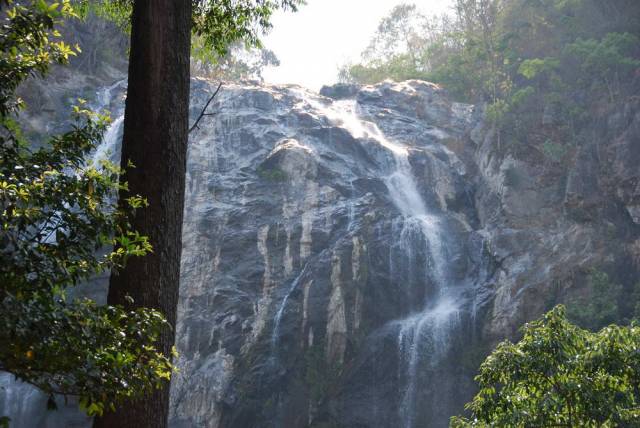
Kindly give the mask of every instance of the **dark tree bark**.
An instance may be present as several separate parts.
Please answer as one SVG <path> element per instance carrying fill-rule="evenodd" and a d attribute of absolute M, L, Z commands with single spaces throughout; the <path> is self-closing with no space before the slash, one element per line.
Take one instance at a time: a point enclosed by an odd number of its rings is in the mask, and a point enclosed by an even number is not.
<path fill-rule="evenodd" d="M 187 144 L 188 136 L 190 39 L 192 0 L 135 0 L 133 4 L 132 26 L 127 98 L 125 110 L 122 165 L 125 169 L 131 161 L 136 167 L 128 170 L 122 180 L 129 182 L 129 194 L 139 194 L 147 198 L 150 207 L 138 211 L 132 223 L 133 229 L 149 237 L 154 252 L 144 257 L 131 259 L 124 270 L 111 275 L 108 303 L 131 307 L 124 297 L 128 295 L 134 299 L 134 307 L 156 308 L 164 314 L 172 327 L 163 333 L 161 340 L 162 351 L 169 355 L 174 342 L 179 283 Z M 114 428 L 162 428 L 168 425 L 169 383 L 165 387 L 131 403 L 125 403 L 115 412 L 96 419 L 94 428 Z M 129 195 L 120 193 L 120 204 Z"/>

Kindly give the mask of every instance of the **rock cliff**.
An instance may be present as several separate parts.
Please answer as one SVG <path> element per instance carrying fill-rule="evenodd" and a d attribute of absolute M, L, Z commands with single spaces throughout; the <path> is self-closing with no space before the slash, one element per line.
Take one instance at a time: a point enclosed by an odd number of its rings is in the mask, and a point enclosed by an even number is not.
<path fill-rule="evenodd" d="M 586 141 L 562 170 L 547 167 L 534 156 L 517 157 L 500 148 L 479 107 L 451 102 L 444 90 L 427 82 L 411 81 L 370 86 L 335 85 L 315 94 L 300 87 L 226 83 L 197 130 L 190 136 L 178 332 L 179 372 L 172 382 L 171 427 L 443 427 L 474 393 L 473 374 L 492 345 L 505 337 L 516 338 L 518 327 L 551 306 L 584 292 L 583 278 L 590 267 L 601 267 L 626 288 L 635 285 L 640 259 L 640 110 L 634 100 L 603 113 Z M 4 377 L 5 390 L 0 390 L 0 414 L 9 412 L 21 428 L 38 410 L 36 393 L 16 399 L 17 386 Z M 194 120 L 216 85 L 203 80 L 192 81 L 192 115 Z M 42 426 L 81 426 L 89 423 L 70 410 L 64 418 L 42 416 Z M 116 120 L 97 156 L 116 156 L 120 121 Z M 103 90 L 101 103 L 116 110 L 124 90 L 122 83 Z M 99 280 L 88 291 L 99 297 Z"/>
<path fill-rule="evenodd" d="M 473 106 L 450 103 L 442 90 L 428 83 L 414 81 L 361 88 L 333 87 L 318 95 L 297 87 L 241 86 L 227 85 L 212 108 L 216 115 L 193 135 L 190 148 L 181 303 L 178 332 L 181 370 L 173 385 L 173 421 L 176 426 L 246 427 L 251 426 L 420 426 L 445 424 L 472 390 L 466 347 L 478 339 L 490 290 L 485 289 L 493 273 L 485 237 L 477 232 L 479 224 L 474 205 L 474 178 L 448 145 L 463 141 L 474 125 Z M 203 104 L 209 85 L 198 81 L 195 92 L 194 109 Z"/>

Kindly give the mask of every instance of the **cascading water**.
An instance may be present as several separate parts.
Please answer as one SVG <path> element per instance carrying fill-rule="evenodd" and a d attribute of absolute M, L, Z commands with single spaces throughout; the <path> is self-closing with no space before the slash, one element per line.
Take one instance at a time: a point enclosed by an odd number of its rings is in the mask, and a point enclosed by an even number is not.
<path fill-rule="evenodd" d="M 89 426 L 91 420 L 78 410 L 77 406 L 70 401 L 67 406 L 66 400 L 57 400 L 60 402 L 65 401 L 65 406 L 59 406 L 58 412 L 42 412 L 46 408 L 47 396 L 30 385 L 13 380 L 13 375 L 0 373 L 0 416 L 8 416 L 11 420 L 10 427 L 15 428 L 28 428 L 36 426 L 58 427 L 70 422 L 77 427 Z M 87 161 L 98 167 L 102 160 L 116 160 L 112 157 L 117 154 L 123 120 L 122 106 L 114 104 L 118 117 L 110 124 L 105 133 L 102 142 L 98 145 L 93 153 L 88 156 Z M 114 101 L 114 93 L 126 83 L 126 80 L 120 80 L 112 85 L 97 91 L 95 100 L 91 105 L 92 110 L 99 112 L 109 108 Z M 54 241 L 56 237 L 52 235 L 49 240 Z M 34 416 L 38 416 L 40 420 L 34 420 Z"/>
<path fill-rule="evenodd" d="M 108 127 L 104 135 L 103 140 L 96 148 L 90 159 L 95 166 L 99 166 L 101 161 L 106 160 L 117 161 L 113 156 L 118 152 L 121 135 L 122 126 L 124 121 L 123 105 L 115 105 L 117 116 Z M 93 107 L 95 111 L 100 111 L 105 109 L 110 106 L 114 98 L 114 92 L 127 83 L 125 78 L 108 87 L 102 89 L 97 92 L 96 102 Z"/>
<path fill-rule="evenodd" d="M 117 152 L 118 147 L 121 137 L 121 131 L 124 120 L 124 116 L 122 115 L 115 119 L 110 125 L 104 135 L 103 141 L 95 150 L 91 158 L 95 166 L 99 166 L 100 161 L 105 160 L 112 160 L 113 155 Z"/>
<path fill-rule="evenodd" d="M 425 341 L 430 342 L 431 352 L 429 356 L 432 362 L 439 357 L 438 352 L 446 349 L 448 332 L 456 321 L 459 309 L 447 283 L 446 249 L 444 245 L 443 231 L 439 217 L 428 210 L 427 206 L 417 187 L 409 161 L 409 152 L 407 147 L 388 140 L 375 124 L 360 121 L 357 116 L 355 101 L 341 101 L 336 104 L 350 117 L 343 122 L 347 124 L 362 122 L 355 130 L 368 130 L 368 136 L 393 153 L 395 170 L 384 179 L 391 199 L 402 216 L 402 229 L 399 235 L 400 247 L 410 252 L 414 243 L 413 237 L 417 231 L 422 235 L 430 263 L 429 277 L 422 280 L 426 284 L 431 283 L 435 291 L 435 300 L 424 302 L 423 310 L 399 322 L 398 347 L 402 373 L 406 385 L 400 402 L 399 413 L 403 428 L 414 428 L 415 422 L 417 371 L 425 346 Z"/>
<path fill-rule="evenodd" d="M 121 140 L 121 131 L 124 120 L 124 116 L 121 105 L 115 105 L 119 112 L 119 116 L 108 126 L 104 134 L 101 142 L 95 149 L 86 159 L 85 161 L 91 164 L 97 168 L 102 168 L 101 163 L 104 161 L 116 161 L 113 156 L 118 153 L 120 138 Z M 101 89 L 97 91 L 95 100 L 91 105 L 93 111 L 101 113 L 110 106 L 113 100 L 113 91 L 117 89 L 127 81 L 123 79 L 110 86 Z M 51 230 L 56 230 L 56 226 L 61 222 L 58 215 L 54 215 L 52 219 L 46 224 L 51 225 Z M 56 234 L 52 232 L 44 238 L 44 242 L 50 244 L 56 242 Z"/>
<path fill-rule="evenodd" d="M 307 263 L 305 266 L 292 282 L 287 292 L 276 313 L 274 320 L 274 326 L 272 334 L 271 343 L 271 353 L 275 356 L 276 349 L 280 335 L 280 329 L 283 316 L 288 302 L 292 294 L 297 288 L 301 279 L 305 273 L 308 265 Z"/>
<path fill-rule="evenodd" d="M 388 173 L 384 178 L 391 200 L 402 216 L 397 220 L 400 226 L 397 245 L 410 265 L 418 261 L 414 253 L 416 242 L 424 244 L 427 264 L 424 277 L 416 279 L 423 285 L 425 299 L 420 310 L 401 320 L 392 323 L 398 330 L 397 342 L 399 365 L 400 400 L 398 417 L 403 428 L 412 428 L 416 426 L 416 415 L 418 376 L 418 369 L 423 363 L 436 364 L 449 347 L 449 335 L 460 323 L 461 300 L 458 289 L 452 282 L 447 263 L 447 247 L 441 217 L 428 207 L 416 184 L 409 158 L 409 148 L 401 143 L 389 140 L 375 124 L 360 118 L 357 111 L 357 100 L 340 100 L 326 106 L 300 90 L 295 92 L 299 96 L 316 110 L 322 112 L 333 124 L 345 128 L 356 138 L 372 140 L 388 151 L 392 156 Z"/>
<path fill-rule="evenodd" d="M 435 299 L 431 302 L 425 301 L 423 311 L 398 322 L 399 327 L 398 340 L 399 359 L 404 373 L 400 373 L 400 378 L 405 380 L 406 386 L 401 399 L 399 411 L 403 428 L 413 428 L 415 424 L 416 390 L 418 377 L 417 372 L 423 352 L 428 346 L 430 351 L 428 356 L 433 363 L 447 347 L 447 335 L 455 321 L 459 309 L 447 283 L 447 266 L 445 260 L 446 249 L 443 242 L 443 231 L 438 217 L 428 211 L 427 207 L 416 186 L 408 159 L 408 151 L 404 151 L 394 151 L 397 170 L 387 178 L 386 183 L 394 203 L 403 216 L 403 229 L 399 236 L 401 240 L 410 239 L 411 232 L 417 229 L 421 232 L 431 264 L 428 277 L 423 279 L 425 284 L 431 283 L 435 293 Z M 403 247 L 410 249 L 412 242 L 401 242 Z"/>

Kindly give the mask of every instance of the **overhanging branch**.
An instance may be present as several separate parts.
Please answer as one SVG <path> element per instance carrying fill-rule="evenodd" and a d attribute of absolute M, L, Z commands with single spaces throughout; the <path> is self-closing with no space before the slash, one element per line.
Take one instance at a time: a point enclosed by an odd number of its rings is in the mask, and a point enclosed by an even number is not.
<path fill-rule="evenodd" d="M 189 130 L 189 134 L 195 130 L 195 129 L 199 129 L 198 125 L 202 118 L 206 116 L 212 116 L 216 114 L 214 113 L 206 113 L 206 111 L 210 104 L 219 92 L 222 86 L 222 82 L 220 82 L 217 88 L 207 102 L 193 125 Z"/>

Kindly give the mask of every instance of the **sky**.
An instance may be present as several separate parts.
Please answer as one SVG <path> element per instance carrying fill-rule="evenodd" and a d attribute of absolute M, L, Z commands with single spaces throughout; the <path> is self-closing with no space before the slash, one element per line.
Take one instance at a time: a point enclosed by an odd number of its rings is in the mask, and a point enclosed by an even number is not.
<path fill-rule="evenodd" d="M 338 67 L 349 61 L 355 62 L 368 44 L 381 19 L 389 13 L 393 7 L 401 3 L 414 3 L 426 14 L 440 14 L 448 11 L 451 6 L 451 0 L 309 0 L 297 13 L 285 12 L 278 12 L 273 19 L 274 28 L 263 40 L 265 47 L 275 52 L 280 61 L 281 66 L 266 69 L 263 74 L 266 81 L 270 83 L 293 83 L 317 90 L 323 85 L 337 82 Z"/>

